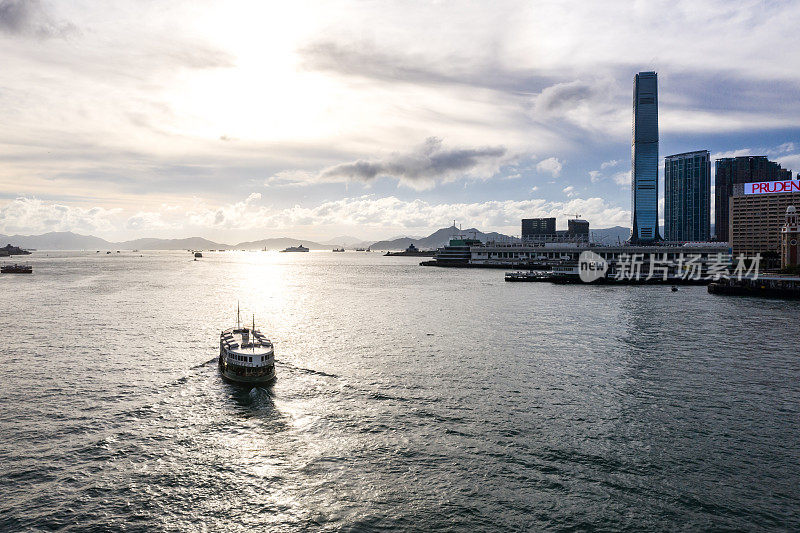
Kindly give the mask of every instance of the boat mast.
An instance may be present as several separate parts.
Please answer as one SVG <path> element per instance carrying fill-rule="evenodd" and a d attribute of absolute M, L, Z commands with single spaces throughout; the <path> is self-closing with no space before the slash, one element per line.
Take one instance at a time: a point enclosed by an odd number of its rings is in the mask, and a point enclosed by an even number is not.
<path fill-rule="evenodd" d="M 240 314 L 239 305 L 239 301 L 237 301 L 237 329 L 240 329 Z"/>

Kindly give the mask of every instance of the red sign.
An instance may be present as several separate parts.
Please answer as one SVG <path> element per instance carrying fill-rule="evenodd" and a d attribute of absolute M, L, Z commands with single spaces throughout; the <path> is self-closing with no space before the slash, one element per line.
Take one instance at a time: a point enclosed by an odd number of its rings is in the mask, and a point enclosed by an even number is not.
<path fill-rule="evenodd" d="M 772 181 L 748 183 L 744 183 L 744 192 L 746 195 L 757 194 L 788 193 L 796 192 L 800 193 L 800 181 L 796 180 L 788 180 L 784 181 Z"/>

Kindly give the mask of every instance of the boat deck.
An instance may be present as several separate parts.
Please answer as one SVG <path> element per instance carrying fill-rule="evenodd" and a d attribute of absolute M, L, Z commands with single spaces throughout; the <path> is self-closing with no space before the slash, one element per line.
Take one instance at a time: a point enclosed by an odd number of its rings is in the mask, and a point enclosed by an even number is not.
<path fill-rule="evenodd" d="M 270 340 L 257 330 L 253 330 L 249 328 L 231 328 L 223 332 L 221 336 L 221 341 L 222 345 L 229 353 L 247 356 L 260 356 L 271 355 L 273 352 L 273 346 Z M 245 343 L 243 339 L 246 332 L 248 339 Z"/>

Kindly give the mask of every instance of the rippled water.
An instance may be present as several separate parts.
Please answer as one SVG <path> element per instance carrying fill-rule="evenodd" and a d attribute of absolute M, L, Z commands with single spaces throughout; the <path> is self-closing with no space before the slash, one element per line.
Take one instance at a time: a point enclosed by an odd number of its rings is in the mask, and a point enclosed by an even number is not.
<path fill-rule="evenodd" d="M 502 271 L 419 268 L 418 259 L 364 254 L 210 253 L 195 263 L 186 252 L 102 254 L 37 252 L 33 276 L 0 276 L 0 328 L 4 350 L 0 359 L 0 529 L 149 530 L 441 530 L 710 529 L 800 529 L 800 356 L 799 302 L 708 296 L 704 287 L 685 287 L 675 294 L 662 287 L 599 287 L 504 283 Z M 219 330 L 231 326 L 237 299 L 276 344 L 278 379 L 272 387 L 247 389 L 222 382 L 215 363 Z"/>

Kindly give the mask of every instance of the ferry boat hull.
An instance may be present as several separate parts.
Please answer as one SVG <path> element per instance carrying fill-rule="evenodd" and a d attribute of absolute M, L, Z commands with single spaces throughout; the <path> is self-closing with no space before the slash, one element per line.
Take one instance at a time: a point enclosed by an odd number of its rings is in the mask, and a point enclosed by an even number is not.
<path fill-rule="evenodd" d="M 220 371 L 223 378 L 227 381 L 232 383 L 250 385 L 262 385 L 271 383 L 276 379 L 276 375 L 274 365 L 270 372 L 262 376 L 245 376 L 234 373 L 232 370 L 225 368 L 224 364 L 220 364 Z"/>

